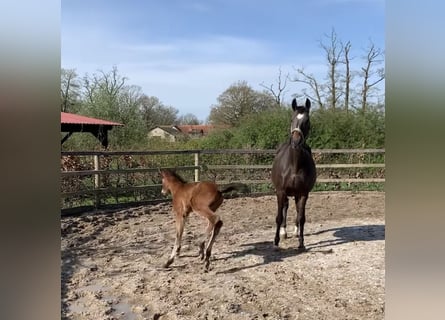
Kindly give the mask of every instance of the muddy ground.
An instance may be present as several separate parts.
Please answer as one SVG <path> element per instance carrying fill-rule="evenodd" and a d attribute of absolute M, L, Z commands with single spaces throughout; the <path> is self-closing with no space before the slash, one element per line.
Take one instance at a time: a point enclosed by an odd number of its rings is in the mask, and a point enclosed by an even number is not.
<path fill-rule="evenodd" d="M 297 239 L 292 235 L 295 206 L 291 200 L 288 218 L 289 237 L 281 241 L 279 251 L 274 248 L 276 200 L 274 196 L 226 199 L 218 211 L 224 224 L 215 243 L 209 272 L 205 273 L 202 264 L 197 257 L 198 250 L 197 243 L 201 238 L 205 223 L 192 213 L 185 228 L 181 254 L 167 271 L 161 267 L 170 253 L 174 240 L 174 225 L 170 203 L 129 209 L 111 213 L 61 218 L 62 280 L 62 319 L 318 319 L 384 319 L 384 257 L 385 247 L 384 192 L 320 192 L 311 194 L 307 204 L 305 236 L 306 252 L 297 252 Z"/>

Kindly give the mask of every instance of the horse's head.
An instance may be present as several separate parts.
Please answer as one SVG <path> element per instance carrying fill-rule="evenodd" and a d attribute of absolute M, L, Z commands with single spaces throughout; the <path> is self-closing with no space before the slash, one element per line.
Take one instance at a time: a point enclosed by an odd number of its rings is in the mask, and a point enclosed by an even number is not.
<path fill-rule="evenodd" d="M 293 111 L 291 125 L 291 147 L 296 148 L 301 145 L 302 145 L 309 135 L 310 127 L 309 112 L 311 104 L 309 99 L 306 99 L 305 106 L 298 106 L 295 97 L 292 102 L 292 107 Z"/>
<path fill-rule="evenodd" d="M 165 170 L 159 170 L 159 172 L 162 178 L 162 187 L 161 192 L 163 195 L 167 195 L 170 191 L 170 187 L 171 174 L 169 171 Z"/>
<path fill-rule="evenodd" d="M 173 194 L 177 188 L 178 185 L 181 185 L 187 183 L 186 181 L 173 170 L 167 169 L 163 170 L 159 170 L 162 180 L 162 186 L 161 193 L 164 195 L 171 193 Z"/>

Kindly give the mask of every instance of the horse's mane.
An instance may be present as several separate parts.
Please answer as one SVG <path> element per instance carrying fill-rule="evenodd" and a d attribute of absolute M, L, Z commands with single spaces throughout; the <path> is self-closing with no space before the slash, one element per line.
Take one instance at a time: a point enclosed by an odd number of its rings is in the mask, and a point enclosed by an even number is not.
<path fill-rule="evenodd" d="M 175 178 L 181 182 L 182 183 L 187 183 L 187 181 L 180 176 L 174 171 L 169 169 L 167 169 L 163 171 L 167 173 L 171 176 Z"/>

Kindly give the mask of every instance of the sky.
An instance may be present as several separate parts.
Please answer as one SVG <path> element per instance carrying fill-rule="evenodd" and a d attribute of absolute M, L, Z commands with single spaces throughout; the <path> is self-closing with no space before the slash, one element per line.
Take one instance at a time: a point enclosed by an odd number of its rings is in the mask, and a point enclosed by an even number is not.
<path fill-rule="evenodd" d="M 276 87 L 279 71 L 292 77 L 297 67 L 324 78 L 327 66 L 320 44 L 334 29 L 339 39 L 352 44 L 351 54 L 353 66 L 360 67 L 361 57 L 371 41 L 380 49 L 385 50 L 385 0 L 278 0 L 274 1 L 254 0 L 138 0 L 117 1 L 103 0 L 61 0 L 61 68 L 75 69 L 79 76 L 96 73 L 100 70 L 107 72 L 116 66 L 120 75 L 128 78 L 128 84 L 139 86 L 146 95 L 157 97 L 164 105 L 176 108 L 181 116 L 190 113 L 205 121 L 220 95 L 233 84 L 239 81 L 246 81 L 254 90 L 263 90 L 262 85 Z M 288 81 L 284 101 L 289 103 L 293 94 L 301 94 L 302 84 Z"/>

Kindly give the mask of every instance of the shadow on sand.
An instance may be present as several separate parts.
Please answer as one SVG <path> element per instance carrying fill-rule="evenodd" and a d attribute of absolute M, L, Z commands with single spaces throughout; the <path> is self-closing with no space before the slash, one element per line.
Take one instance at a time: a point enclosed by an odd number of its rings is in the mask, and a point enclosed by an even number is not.
<path fill-rule="evenodd" d="M 361 225 L 359 226 L 353 226 L 333 228 L 318 231 L 313 233 L 307 234 L 307 236 L 318 235 L 325 233 L 332 233 L 332 238 L 314 243 L 308 245 L 309 248 L 319 248 L 343 244 L 345 243 L 361 241 L 376 241 L 385 239 L 385 225 Z"/>
<path fill-rule="evenodd" d="M 214 260 L 224 260 L 254 255 L 262 258 L 262 262 L 228 269 L 223 271 L 215 272 L 224 274 L 237 272 L 243 270 L 269 264 L 269 263 L 283 261 L 283 259 L 305 253 L 319 253 L 328 254 L 333 253 L 333 246 L 339 245 L 350 242 L 363 241 L 376 241 L 385 239 L 385 225 L 362 225 L 360 226 L 353 226 L 325 229 L 313 233 L 307 234 L 306 245 L 306 250 L 300 250 L 295 247 L 285 248 L 278 248 L 274 246 L 273 241 L 267 241 L 247 243 L 239 246 L 242 250 L 230 252 L 228 257 L 220 258 Z M 319 235 L 325 233 L 333 233 L 328 239 L 313 243 L 310 242 L 310 236 Z"/>

